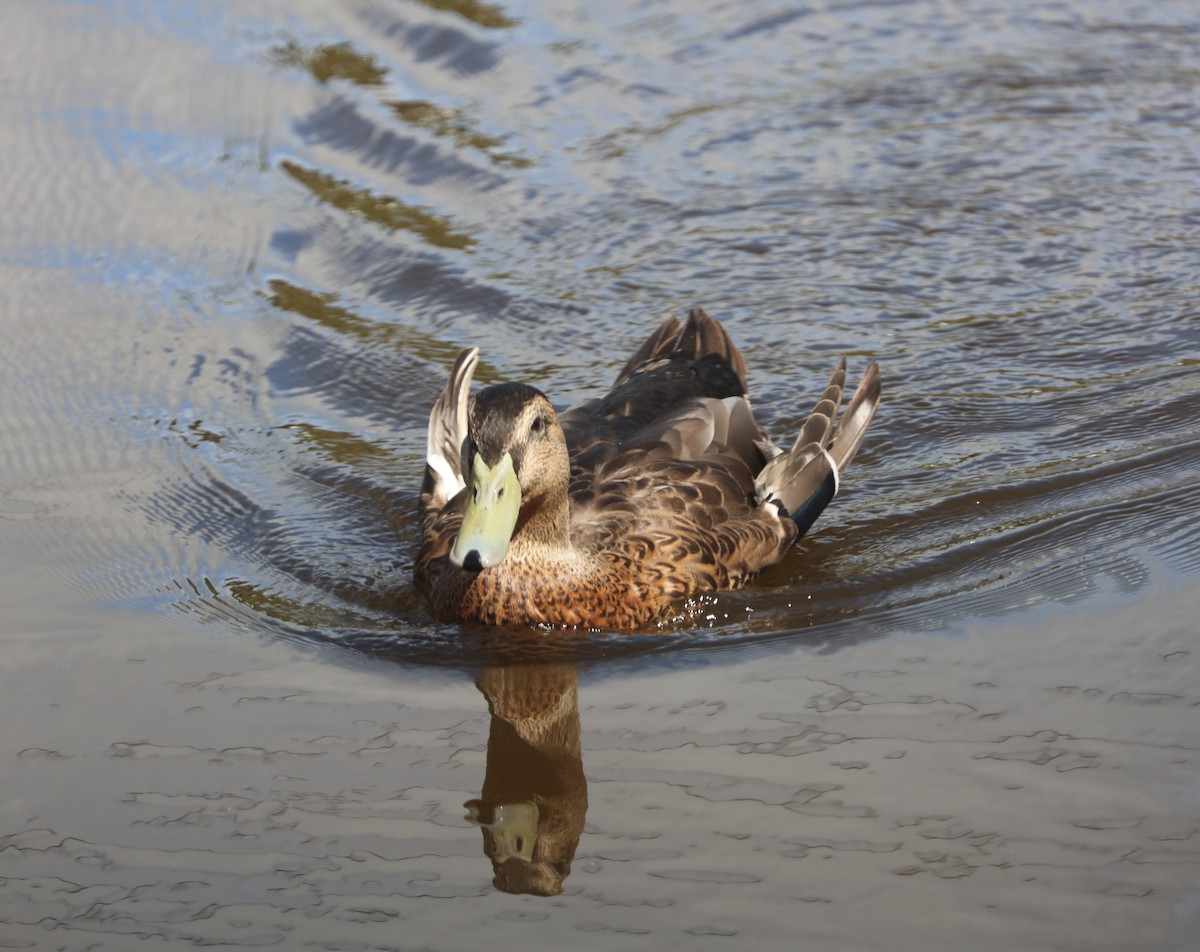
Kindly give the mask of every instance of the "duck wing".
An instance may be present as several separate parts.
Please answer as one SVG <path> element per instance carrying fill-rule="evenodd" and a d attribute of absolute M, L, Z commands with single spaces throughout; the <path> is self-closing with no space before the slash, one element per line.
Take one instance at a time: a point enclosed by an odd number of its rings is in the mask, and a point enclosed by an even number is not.
<path fill-rule="evenodd" d="M 724 443 L 731 431 L 740 436 L 748 422 L 757 439 L 766 440 L 748 409 L 745 361 L 722 325 L 698 308 L 691 310 L 682 324 L 675 316 L 668 317 L 633 354 L 606 395 L 580 404 L 558 415 L 571 453 L 573 475 L 597 471 L 614 457 L 632 452 L 666 453 L 668 446 L 683 451 L 688 459 L 703 455 L 716 433 Z"/>
<path fill-rule="evenodd" d="M 571 506 L 572 543 L 582 550 L 620 554 L 643 573 L 657 574 L 654 588 L 670 599 L 698 590 L 736 585 L 763 565 L 775 560 L 796 532 L 790 523 L 782 527 L 776 506 L 761 510 L 754 498 L 754 478 L 775 451 L 754 418 L 748 398 L 744 360 L 722 326 L 698 308 L 683 323 L 671 316 L 633 353 L 608 394 L 559 415 L 572 453 Z"/>
<path fill-rule="evenodd" d="M 881 379 L 877 363 L 871 362 L 841 418 L 837 419 L 845 378 L 845 362 L 843 358 L 823 396 L 809 416 L 790 450 L 776 453 L 755 478 L 755 496 L 762 504 L 774 503 L 789 516 L 803 535 L 837 493 L 841 475 L 859 449 L 880 399 Z"/>
<path fill-rule="evenodd" d="M 471 381 L 478 362 L 479 348 L 469 348 L 459 353 L 446 384 L 431 410 L 427 433 L 426 471 L 421 498 L 422 512 L 436 512 L 466 486 L 462 468 L 462 446 L 468 435 L 467 410 Z"/>
<path fill-rule="evenodd" d="M 609 394 L 563 414 L 573 457 L 571 490 L 573 544 L 592 551 L 618 550 L 634 561 L 652 559 L 661 569 L 660 582 L 676 594 L 712 588 L 734 587 L 774 561 L 809 528 L 836 494 L 841 474 L 857 452 L 880 399 L 879 367 L 871 363 L 839 421 L 846 381 L 846 363 L 843 358 L 788 451 L 774 446 L 754 418 L 746 392 L 745 363 L 722 326 L 697 309 L 682 325 L 672 317 L 653 333 L 624 367 Z"/>

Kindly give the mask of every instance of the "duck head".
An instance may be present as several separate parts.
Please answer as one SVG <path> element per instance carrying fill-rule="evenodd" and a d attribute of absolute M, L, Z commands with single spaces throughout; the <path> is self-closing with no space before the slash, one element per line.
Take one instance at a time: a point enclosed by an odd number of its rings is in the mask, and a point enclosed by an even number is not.
<path fill-rule="evenodd" d="M 463 442 L 461 468 L 465 477 L 467 498 L 461 527 L 449 556 L 452 563 L 474 573 L 503 562 L 511 549 L 535 545 L 569 546 L 568 510 L 569 459 L 565 437 L 552 406 L 542 392 L 523 384 L 503 384 L 484 389 L 470 399 L 468 411 L 468 438 Z"/>

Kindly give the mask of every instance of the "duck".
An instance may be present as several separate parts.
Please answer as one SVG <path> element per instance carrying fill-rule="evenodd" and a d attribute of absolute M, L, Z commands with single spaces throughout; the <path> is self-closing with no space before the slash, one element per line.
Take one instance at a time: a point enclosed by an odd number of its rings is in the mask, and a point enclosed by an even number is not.
<path fill-rule="evenodd" d="M 419 498 L 420 537 L 413 578 L 438 620 L 485 625 L 629 631 L 648 627 L 695 595 L 742 588 L 760 572 L 780 561 L 837 494 L 843 472 L 859 450 L 881 397 L 879 365 L 871 361 L 843 411 L 847 361 L 843 357 L 789 449 L 777 447 L 754 418 L 748 394 L 746 362 L 723 325 L 700 308 L 692 308 L 683 320 L 672 314 L 633 352 L 608 392 L 558 413 L 543 392 L 524 383 L 501 383 L 470 392 L 480 350 L 472 346 L 459 354 L 428 418 L 425 474 Z"/>

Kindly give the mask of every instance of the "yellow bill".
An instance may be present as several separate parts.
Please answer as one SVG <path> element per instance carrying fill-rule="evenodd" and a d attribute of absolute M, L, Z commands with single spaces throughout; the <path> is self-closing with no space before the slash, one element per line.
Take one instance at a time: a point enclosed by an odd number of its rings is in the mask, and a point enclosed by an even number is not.
<path fill-rule="evenodd" d="M 488 467 L 480 454 L 476 453 L 472 462 L 470 493 L 458 536 L 450 553 L 450 559 L 455 565 L 475 571 L 498 564 L 505 557 L 518 517 L 521 501 L 521 488 L 517 479 L 510 453 L 505 453 L 495 467 Z"/>
<path fill-rule="evenodd" d="M 500 863 L 513 858 L 528 862 L 532 861 L 538 837 L 538 827 L 539 809 L 536 803 L 525 801 L 495 807 L 493 823 L 487 825 L 493 836 L 496 854 L 493 858 L 494 862 Z"/>

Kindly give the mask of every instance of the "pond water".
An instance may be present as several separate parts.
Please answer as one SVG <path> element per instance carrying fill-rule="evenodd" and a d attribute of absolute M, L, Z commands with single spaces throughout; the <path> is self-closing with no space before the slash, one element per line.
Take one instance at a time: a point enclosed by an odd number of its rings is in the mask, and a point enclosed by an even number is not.
<path fill-rule="evenodd" d="M 0 765 L 0 947 L 33 949 L 252 948 L 324 949 L 597 948 L 1190 950 L 1200 947 L 1200 306 L 1200 22 L 1192 2 L 634 2 L 592 5 L 466 0 L 117 0 L 4 3 L 0 47 L 0 396 Z M 872 358 L 883 369 L 884 401 L 839 497 L 796 550 L 744 591 L 701 600 L 658 628 L 630 636 L 494 633 L 435 623 L 410 583 L 426 418 L 458 349 L 481 347 L 480 381 L 526 380 L 564 407 L 602 389 L 662 316 L 699 304 L 724 321 L 747 358 L 757 413 L 779 441 L 794 431 L 843 353 L 853 382 Z"/>

